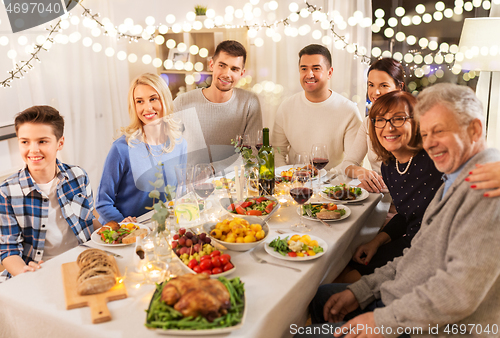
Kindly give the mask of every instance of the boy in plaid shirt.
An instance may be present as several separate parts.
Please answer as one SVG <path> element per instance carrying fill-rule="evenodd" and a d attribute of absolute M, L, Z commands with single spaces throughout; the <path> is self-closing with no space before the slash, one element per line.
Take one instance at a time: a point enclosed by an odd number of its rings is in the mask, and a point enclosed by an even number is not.
<path fill-rule="evenodd" d="M 0 186 L 0 260 L 5 269 L 0 275 L 0 282 L 22 273 L 39 269 L 42 262 L 89 240 L 93 230 L 93 198 L 88 176 L 83 169 L 62 163 L 56 159 L 57 152 L 64 147 L 64 120 L 57 110 L 49 106 L 33 106 L 18 114 L 15 119 L 15 126 L 20 152 L 26 167 L 8 178 Z"/>

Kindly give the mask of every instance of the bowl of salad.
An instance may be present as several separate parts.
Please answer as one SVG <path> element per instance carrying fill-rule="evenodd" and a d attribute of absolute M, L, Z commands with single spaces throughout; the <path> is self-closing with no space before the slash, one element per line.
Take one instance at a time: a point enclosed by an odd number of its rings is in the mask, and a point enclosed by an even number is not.
<path fill-rule="evenodd" d="M 275 214 L 276 212 L 281 206 L 279 202 L 275 197 L 269 196 L 259 196 L 257 197 L 249 197 L 242 201 L 237 201 L 231 198 L 221 198 L 220 203 L 224 211 L 234 216 L 243 218 L 252 217 L 258 217 L 262 219 L 266 218 L 267 216 Z"/>

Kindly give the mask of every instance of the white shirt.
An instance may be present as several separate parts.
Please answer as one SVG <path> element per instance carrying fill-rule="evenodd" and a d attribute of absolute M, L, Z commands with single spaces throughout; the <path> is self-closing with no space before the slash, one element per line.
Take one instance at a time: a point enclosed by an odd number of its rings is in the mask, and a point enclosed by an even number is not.
<path fill-rule="evenodd" d="M 289 164 L 293 164 L 295 154 L 299 152 L 311 153 L 312 145 L 318 143 L 322 143 L 327 145 L 329 156 L 329 164 L 324 168 L 328 170 L 339 165 L 342 161 L 343 155 L 351 152 L 361 121 L 360 115 L 357 107 L 353 102 L 332 91 L 330 97 L 323 102 L 315 103 L 309 101 L 305 96 L 305 92 L 301 91 L 282 102 L 277 111 L 275 122 L 271 138 L 271 145 L 275 148 L 279 147 L 281 152 L 275 151 L 275 167 L 286 165 L 285 154 L 289 156 Z"/>
<path fill-rule="evenodd" d="M 369 135 L 369 126 L 370 122 L 369 117 L 366 117 L 359 129 L 350 152 L 346 154 L 343 162 L 340 166 L 342 173 L 344 173 L 346 168 L 351 165 L 361 166 L 363 160 L 366 154 L 372 169 L 380 175 L 381 173 L 380 166 L 381 168 L 381 162 L 377 160 L 377 154 L 373 150 L 373 149 Z"/>
<path fill-rule="evenodd" d="M 56 189 L 57 185 L 57 176 L 52 181 L 42 184 L 36 183 L 45 196 L 44 197 L 49 198 L 49 204 L 48 217 L 46 227 L 45 242 L 44 247 L 43 260 L 46 261 L 74 247 L 78 246 L 78 240 L 68 224 L 62 215 L 60 206 L 58 201 Z"/>

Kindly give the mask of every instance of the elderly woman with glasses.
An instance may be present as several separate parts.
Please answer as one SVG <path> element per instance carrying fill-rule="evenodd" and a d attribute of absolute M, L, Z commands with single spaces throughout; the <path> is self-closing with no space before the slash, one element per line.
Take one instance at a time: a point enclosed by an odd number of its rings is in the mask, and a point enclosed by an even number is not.
<path fill-rule="evenodd" d="M 357 249 L 351 261 L 335 282 L 344 282 L 351 283 L 358 280 L 362 275 L 371 274 L 375 268 L 383 266 L 388 262 L 401 255 L 404 249 L 410 246 L 412 238 L 419 231 L 423 215 L 429 203 L 442 183 L 442 174 L 436 169 L 434 164 L 422 147 L 422 141 L 417 123 L 413 118 L 413 108 L 417 100 L 409 93 L 402 91 L 393 91 L 382 96 L 375 102 L 370 111 L 369 135 L 374 152 L 382 163 L 381 168 L 382 177 L 392 197 L 397 213 L 377 235 L 370 242 L 360 245 Z"/>

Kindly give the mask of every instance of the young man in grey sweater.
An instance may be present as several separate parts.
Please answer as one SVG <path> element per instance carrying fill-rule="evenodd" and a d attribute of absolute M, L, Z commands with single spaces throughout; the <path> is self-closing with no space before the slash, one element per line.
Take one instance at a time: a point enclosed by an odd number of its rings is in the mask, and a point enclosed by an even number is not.
<path fill-rule="evenodd" d="M 423 145 L 439 171 L 443 172 L 445 181 L 426 210 L 420 230 L 402 256 L 351 285 L 330 284 L 320 287 L 310 307 L 313 323 L 338 322 L 352 318 L 346 323 L 330 325 L 325 324 L 304 328 L 304 332 L 312 333 L 314 328 L 323 328 L 328 335 L 299 335 L 305 337 L 341 336 L 346 333 L 345 337 L 388 337 L 409 336 L 428 337 L 433 336 L 498 337 L 500 333 L 500 244 L 500 198 L 484 198 L 483 191 L 470 189 L 467 175 L 479 164 L 500 160 L 500 152 L 495 149 L 487 149 L 482 105 L 470 88 L 447 83 L 430 86 L 419 95 L 415 115 L 420 122 Z"/>
<path fill-rule="evenodd" d="M 232 164 L 236 158 L 233 145 L 231 145 L 231 139 L 235 139 L 236 135 L 242 135 L 246 134 L 255 138 L 257 130 L 262 129 L 262 116 L 260 104 L 256 95 L 252 92 L 235 87 L 245 73 L 246 51 L 241 43 L 231 40 L 227 40 L 220 43 L 217 47 L 213 57 L 210 61 L 210 69 L 212 73 L 212 84 L 207 88 L 193 90 L 178 96 L 174 101 L 174 110 L 186 116 L 182 119 L 187 130 L 192 125 L 196 128 L 199 120 L 205 143 L 208 147 L 209 161 L 213 163 L 214 167 L 218 171 Z M 199 160 L 204 157 L 199 153 L 194 153 L 195 150 L 205 151 L 201 149 L 193 149 L 193 143 L 188 138 L 188 162 L 195 163 L 206 160 Z M 189 108 L 195 108 L 196 115 L 187 113 Z M 197 121 L 193 121 L 193 116 L 197 117 Z"/>

